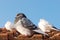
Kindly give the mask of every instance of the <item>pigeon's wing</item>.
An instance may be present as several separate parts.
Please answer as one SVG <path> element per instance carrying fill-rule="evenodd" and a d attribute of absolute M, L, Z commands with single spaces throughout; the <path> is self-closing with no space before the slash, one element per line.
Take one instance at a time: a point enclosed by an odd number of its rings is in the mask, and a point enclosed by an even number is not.
<path fill-rule="evenodd" d="M 52 26 L 52 29 L 58 31 L 60 31 L 60 29 L 56 28 L 57 27 Z"/>
<path fill-rule="evenodd" d="M 53 26 L 53 28 L 57 29 L 57 28 Z"/>
<path fill-rule="evenodd" d="M 22 25 L 27 28 L 31 29 L 35 29 L 36 27 L 29 19 L 25 18 L 23 18 L 22 21 Z"/>

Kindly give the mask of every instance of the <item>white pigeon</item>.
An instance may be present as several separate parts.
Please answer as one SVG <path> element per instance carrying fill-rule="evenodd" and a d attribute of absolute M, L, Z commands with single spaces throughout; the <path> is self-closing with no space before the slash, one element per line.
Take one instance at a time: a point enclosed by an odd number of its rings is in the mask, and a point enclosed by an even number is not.
<path fill-rule="evenodd" d="M 40 23 L 39 21 L 38 26 L 43 32 L 51 32 L 49 31 L 54 30 L 59 31 L 57 28 L 52 25 L 48 23 L 49 22 L 43 19 L 40 19 Z"/>
<path fill-rule="evenodd" d="M 8 20 L 5 24 L 5 28 L 8 30 L 12 31 L 13 27 L 14 28 L 13 24 L 9 21 Z"/>

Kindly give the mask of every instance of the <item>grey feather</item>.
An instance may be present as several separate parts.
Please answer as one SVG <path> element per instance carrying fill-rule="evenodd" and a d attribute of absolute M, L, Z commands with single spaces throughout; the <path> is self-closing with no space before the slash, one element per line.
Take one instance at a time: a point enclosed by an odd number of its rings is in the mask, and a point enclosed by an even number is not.
<path fill-rule="evenodd" d="M 36 27 L 30 20 L 26 18 L 22 18 L 22 23 L 24 27 L 31 29 L 35 29 Z"/>

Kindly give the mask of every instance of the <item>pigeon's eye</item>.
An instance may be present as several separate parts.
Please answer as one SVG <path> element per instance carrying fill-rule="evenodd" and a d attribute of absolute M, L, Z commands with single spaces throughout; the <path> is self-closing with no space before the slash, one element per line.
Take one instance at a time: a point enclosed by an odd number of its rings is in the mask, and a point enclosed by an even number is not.
<path fill-rule="evenodd" d="M 20 14 L 17 14 L 18 17 Z"/>

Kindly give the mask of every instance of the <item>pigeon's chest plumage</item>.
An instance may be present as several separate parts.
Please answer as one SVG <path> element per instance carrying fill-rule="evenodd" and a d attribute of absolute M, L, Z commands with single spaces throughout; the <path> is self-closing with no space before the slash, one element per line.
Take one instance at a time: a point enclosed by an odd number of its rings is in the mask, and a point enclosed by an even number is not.
<path fill-rule="evenodd" d="M 21 21 L 17 24 L 16 29 L 16 30 L 22 34 L 23 35 L 28 36 L 26 35 L 31 35 L 31 31 L 23 26 L 21 23 Z"/>

